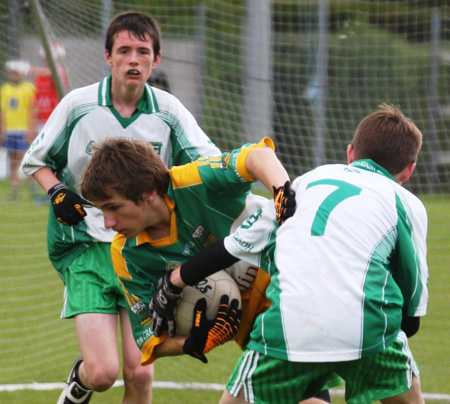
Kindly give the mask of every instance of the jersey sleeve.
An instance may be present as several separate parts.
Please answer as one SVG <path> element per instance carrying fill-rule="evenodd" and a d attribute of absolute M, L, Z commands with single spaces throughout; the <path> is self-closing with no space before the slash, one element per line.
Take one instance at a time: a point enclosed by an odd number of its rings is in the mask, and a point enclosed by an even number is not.
<path fill-rule="evenodd" d="M 65 166 L 67 162 L 67 151 L 69 140 L 70 115 L 69 111 L 70 105 L 70 94 L 60 102 L 51 115 L 42 130 L 34 140 L 27 151 L 22 161 L 21 170 L 27 175 L 31 175 L 42 167 L 49 167 L 56 171 Z"/>
<path fill-rule="evenodd" d="M 181 166 L 175 166 L 170 169 L 173 189 L 178 189 L 199 184 L 203 184 L 209 192 L 213 192 L 216 194 L 223 194 L 236 195 L 251 189 L 252 183 L 256 181 L 249 174 L 246 168 L 245 161 L 249 152 L 254 148 L 270 147 L 274 150 L 274 142 L 269 138 L 263 138 L 259 144 L 247 144 L 238 149 L 223 154 L 219 156 L 207 157 L 202 157 L 192 163 Z"/>
<path fill-rule="evenodd" d="M 427 252 L 426 241 L 427 224 L 428 220 L 425 208 L 421 202 L 415 197 L 406 203 L 397 196 L 398 215 L 398 236 L 393 259 L 393 277 L 401 290 L 404 300 L 404 310 L 409 317 L 417 317 L 424 316 L 426 313 L 428 298 L 428 269 L 426 257 Z"/>
<path fill-rule="evenodd" d="M 206 187 L 210 190 L 220 194 L 235 193 L 240 191 L 243 187 L 249 189 L 256 180 L 250 176 L 246 168 L 246 159 L 250 151 L 257 148 L 269 147 L 275 149 L 274 143 L 271 139 L 266 137 L 261 140 L 258 144 L 247 144 L 228 153 L 223 153 L 221 157 L 200 158 L 198 162 L 198 167 L 200 176 Z"/>
<path fill-rule="evenodd" d="M 236 231 L 225 238 L 224 245 L 228 252 L 237 258 L 243 260 L 263 269 L 271 275 L 276 269 L 274 261 L 275 239 L 276 232 L 279 227 L 277 223 L 274 203 L 273 199 L 267 201 L 265 205 L 243 222 L 243 223 Z"/>

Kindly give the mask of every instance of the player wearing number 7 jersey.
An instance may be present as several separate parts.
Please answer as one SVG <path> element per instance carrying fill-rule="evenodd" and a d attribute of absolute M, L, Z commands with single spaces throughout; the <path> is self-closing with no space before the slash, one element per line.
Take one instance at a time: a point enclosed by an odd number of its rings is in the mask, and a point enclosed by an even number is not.
<path fill-rule="evenodd" d="M 238 258 L 259 266 L 272 276 L 266 292 L 272 305 L 256 319 L 247 351 L 243 353 L 228 382 L 220 404 L 239 403 L 294 403 L 318 393 L 316 387 L 337 374 L 346 381 L 346 402 L 353 404 L 362 404 L 370 402 L 423 404 L 417 368 L 408 346 L 408 337 L 418 331 L 420 317 L 426 314 L 428 270 L 426 260 L 427 213 L 420 200 L 400 185 L 413 174 L 423 135 L 395 106 L 382 105 L 379 110 L 366 117 L 359 125 L 347 151 L 348 165 L 334 164 L 321 166 L 297 178 L 291 185 L 296 193 L 297 212 L 279 228 L 275 224 L 273 203 L 268 203 L 222 242 L 215 243 L 171 274 L 170 283 L 180 287 L 195 282 L 197 277 L 206 276 L 220 268 L 222 262 L 229 265 Z"/>

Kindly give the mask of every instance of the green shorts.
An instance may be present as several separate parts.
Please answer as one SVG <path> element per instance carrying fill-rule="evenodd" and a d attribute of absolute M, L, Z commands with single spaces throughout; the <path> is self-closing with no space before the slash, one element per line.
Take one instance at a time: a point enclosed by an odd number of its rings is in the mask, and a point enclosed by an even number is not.
<path fill-rule="evenodd" d="M 231 395 L 237 396 L 243 387 L 245 398 L 251 404 L 289 404 L 296 403 L 314 396 L 324 389 L 334 387 L 342 383 L 342 379 L 346 381 L 345 392 L 346 403 L 355 404 L 367 404 L 408 391 L 411 386 L 413 374 L 418 376 L 419 372 L 411 353 L 405 334 L 400 332 L 395 342 L 385 350 L 374 355 L 354 361 L 317 363 L 290 362 L 267 356 L 251 350 L 246 350 L 241 356 L 228 381 L 226 386 Z"/>
<path fill-rule="evenodd" d="M 70 318 L 83 313 L 104 313 L 113 314 L 118 313 L 119 307 L 128 307 L 120 284 L 114 271 L 110 255 L 110 243 L 95 243 L 74 260 L 67 270 L 65 277 L 65 285 L 66 285 L 63 310 L 61 314 L 61 318 Z"/>

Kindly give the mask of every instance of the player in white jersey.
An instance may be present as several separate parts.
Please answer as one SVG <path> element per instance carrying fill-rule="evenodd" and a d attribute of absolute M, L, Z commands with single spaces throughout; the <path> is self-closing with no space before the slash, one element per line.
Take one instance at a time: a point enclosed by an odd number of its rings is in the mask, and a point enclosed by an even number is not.
<path fill-rule="evenodd" d="M 425 316 L 428 299 L 426 249 L 427 213 L 420 200 L 400 185 L 413 174 L 422 141 L 422 135 L 413 122 L 404 116 L 397 107 L 382 105 L 380 109 L 362 120 L 347 151 L 348 165 L 335 164 L 321 166 L 297 178 L 293 183 L 297 204 L 297 212 L 278 229 L 273 204 L 269 203 L 249 218 L 236 232 L 205 250 L 171 274 L 170 281 L 176 286 L 195 283 L 197 277 L 204 277 L 240 258 L 265 269 L 272 277 L 266 293 L 272 305 L 256 319 L 247 348 L 235 368 L 220 403 L 293 403 L 315 394 L 322 383 L 337 374 L 346 381 L 346 401 L 352 404 L 363 404 L 380 400 L 384 404 L 402 403 L 423 404 L 417 367 L 408 346 L 407 338 L 418 332 L 421 316 Z"/>
<path fill-rule="evenodd" d="M 101 212 L 95 208 L 84 209 L 88 204 L 78 192 L 76 187 L 92 154 L 92 146 L 107 137 L 121 137 L 144 140 L 151 143 L 169 167 L 190 162 L 201 156 L 219 155 L 220 151 L 208 138 L 185 107 L 172 95 L 147 84 L 148 77 L 161 60 L 159 25 L 149 16 L 141 13 L 130 12 L 116 15 L 106 33 L 105 58 L 112 71 L 110 76 L 95 84 L 72 91 L 60 102 L 24 157 L 21 167 L 24 173 L 33 176 L 49 194 L 53 208 L 49 215 L 48 235 L 49 255 L 52 263 L 62 277 L 66 287 L 66 296 L 62 318 L 74 318 L 82 356 L 76 360 L 58 404 L 89 403 L 93 391 L 104 391 L 111 387 L 119 375 L 120 367 L 117 333 L 118 312 L 120 317 L 123 352 L 123 376 L 125 384 L 124 403 L 149 404 L 152 400 L 153 368 L 140 366 L 140 351 L 134 341 L 121 288 L 113 270 L 110 255 L 110 244 L 116 233 L 110 229 L 105 229 Z"/>

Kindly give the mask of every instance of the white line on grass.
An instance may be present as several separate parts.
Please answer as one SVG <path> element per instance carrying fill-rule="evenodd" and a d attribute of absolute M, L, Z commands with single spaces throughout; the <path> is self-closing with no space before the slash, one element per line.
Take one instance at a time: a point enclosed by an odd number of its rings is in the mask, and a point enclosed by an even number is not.
<path fill-rule="evenodd" d="M 223 391 L 226 385 L 213 383 L 182 383 L 162 381 L 154 381 L 153 386 L 155 388 L 159 388 L 179 390 L 200 390 L 219 391 Z M 35 383 L 23 384 L 0 384 L 0 392 L 7 391 L 14 391 L 30 389 L 31 390 L 48 390 L 63 389 L 66 383 L 41 383 L 33 382 Z M 450 401 L 450 394 L 423 393 L 424 399 L 431 400 L 439 400 Z M 331 395 L 342 396 L 344 395 L 344 390 L 337 389 L 330 390 Z M 114 387 L 123 387 L 124 383 L 122 379 L 115 382 Z"/>

